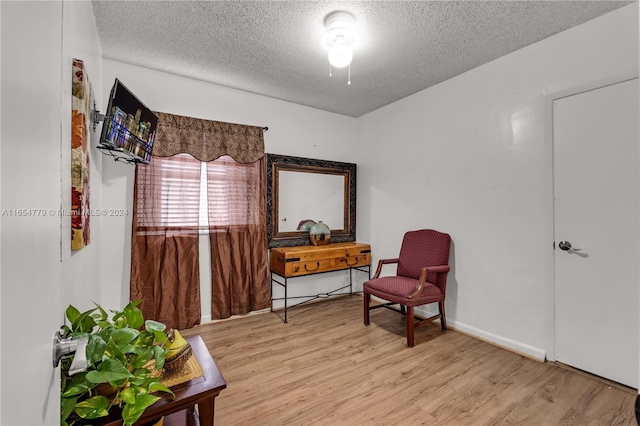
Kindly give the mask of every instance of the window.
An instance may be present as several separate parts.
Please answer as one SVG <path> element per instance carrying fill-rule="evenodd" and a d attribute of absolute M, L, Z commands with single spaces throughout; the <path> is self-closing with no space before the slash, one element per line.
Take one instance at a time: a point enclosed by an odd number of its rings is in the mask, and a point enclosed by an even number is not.
<path fill-rule="evenodd" d="M 228 156 L 224 156 L 212 162 L 206 163 L 207 194 L 208 216 L 210 228 L 225 227 L 233 227 L 260 224 L 260 213 L 255 198 L 260 180 L 261 166 L 262 162 L 246 164 L 238 163 Z"/>
<path fill-rule="evenodd" d="M 247 164 L 237 163 L 227 155 L 210 162 L 200 162 L 188 154 L 180 154 L 172 157 L 153 157 L 150 166 L 141 166 L 137 178 L 137 227 L 148 231 L 155 227 L 184 228 L 198 229 L 202 233 L 207 233 L 210 228 L 225 228 L 250 225 L 258 225 L 260 221 L 260 212 L 255 202 L 256 185 L 260 184 L 261 162 Z"/>
<path fill-rule="evenodd" d="M 136 228 L 140 231 L 150 231 L 154 228 L 188 228 L 197 229 L 199 224 L 200 162 L 187 154 L 181 154 L 173 157 L 152 157 L 151 163 L 147 166 L 138 166 L 136 180 Z"/>

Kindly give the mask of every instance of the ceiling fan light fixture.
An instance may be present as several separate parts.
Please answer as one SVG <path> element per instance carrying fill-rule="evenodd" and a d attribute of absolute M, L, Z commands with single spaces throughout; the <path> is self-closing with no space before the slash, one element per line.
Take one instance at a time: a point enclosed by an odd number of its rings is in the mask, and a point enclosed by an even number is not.
<path fill-rule="evenodd" d="M 324 22 L 326 30 L 321 39 L 321 44 L 328 52 L 328 59 L 332 67 L 341 68 L 349 66 L 353 58 L 353 47 L 359 43 L 359 35 L 355 30 L 355 18 L 351 13 L 344 11 L 335 11 L 326 16 Z"/>
<path fill-rule="evenodd" d="M 351 47 L 344 45 L 335 45 L 329 49 L 328 55 L 328 59 L 330 63 L 333 67 L 339 68 L 343 68 L 351 63 L 353 57 L 353 53 Z"/>

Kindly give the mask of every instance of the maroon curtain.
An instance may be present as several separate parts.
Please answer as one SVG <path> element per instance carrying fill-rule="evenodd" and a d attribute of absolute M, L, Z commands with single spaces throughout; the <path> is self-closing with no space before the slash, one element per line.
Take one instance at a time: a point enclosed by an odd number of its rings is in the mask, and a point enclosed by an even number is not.
<path fill-rule="evenodd" d="M 143 299 L 140 307 L 145 318 L 162 322 L 170 328 L 183 329 L 199 324 L 201 318 L 198 239 L 199 235 L 199 220 L 200 162 L 185 153 L 172 157 L 164 158 L 152 157 L 149 165 L 137 165 L 135 178 L 130 295 L 132 300 Z"/>
<path fill-rule="evenodd" d="M 261 127 L 208 120 L 160 112 L 155 112 L 159 119 L 152 155 L 164 157 L 172 156 L 181 153 L 188 153 L 200 161 L 208 162 L 226 155 L 230 156 L 240 163 L 252 163 L 261 159 L 264 155 L 264 140 L 263 131 Z"/>
<path fill-rule="evenodd" d="M 262 128 L 200 119 L 158 112 L 159 121 L 151 162 L 148 166 L 137 165 L 136 172 L 130 294 L 132 299 L 144 299 L 141 308 L 145 318 L 158 320 L 173 328 L 184 329 L 200 323 L 200 301 L 198 247 L 198 228 L 203 226 L 198 217 L 200 194 L 200 161 L 206 161 L 209 231 L 211 247 L 212 279 L 212 318 L 224 318 L 270 306 L 270 290 L 268 276 L 263 166 L 264 144 Z"/>
<path fill-rule="evenodd" d="M 268 275 L 268 263 L 266 234 L 263 161 L 246 164 L 238 163 L 228 156 L 224 156 L 215 161 L 207 163 L 209 234 L 211 249 L 212 277 L 212 319 L 224 318 L 270 307 L 270 291 Z"/>

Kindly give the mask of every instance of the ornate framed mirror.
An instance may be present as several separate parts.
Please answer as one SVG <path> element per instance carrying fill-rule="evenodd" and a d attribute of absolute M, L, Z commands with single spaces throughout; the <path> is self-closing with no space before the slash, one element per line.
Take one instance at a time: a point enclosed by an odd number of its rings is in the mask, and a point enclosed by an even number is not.
<path fill-rule="evenodd" d="M 310 245 L 309 232 L 297 229 L 305 222 L 312 219 L 314 222 L 323 221 L 331 230 L 330 242 L 338 242 L 355 241 L 356 217 L 356 164 L 271 154 L 266 154 L 266 212 L 268 248 L 305 245 Z"/>

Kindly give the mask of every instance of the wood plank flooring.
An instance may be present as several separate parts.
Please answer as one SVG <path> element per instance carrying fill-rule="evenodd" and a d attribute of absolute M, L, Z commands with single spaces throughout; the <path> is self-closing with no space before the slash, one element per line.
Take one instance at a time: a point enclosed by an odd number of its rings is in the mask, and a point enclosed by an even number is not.
<path fill-rule="evenodd" d="M 488 425 L 509 424 L 532 425 L 636 425 L 634 414 L 635 391 L 549 363 L 540 363 L 452 330 L 443 333 L 437 323 L 416 328 L 416 347 L 407 349 L 402 316 L 384 309 L 372 311 L 370 327 L 362 325 L 362 296 L 354 295 L 301 306 L 290 310 L 287 325 L 282 322 L 282 312 L 257 314 L 199 326 L 183 332 L 184 336 L 201 335 L 229 386 L 216 398 L 215 425 Z"/>

